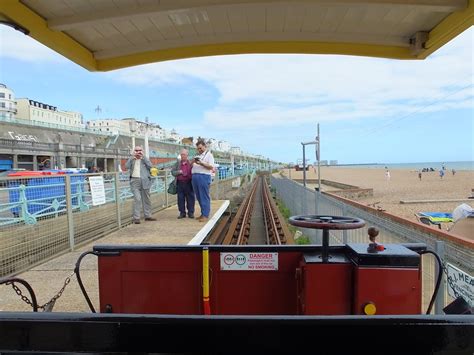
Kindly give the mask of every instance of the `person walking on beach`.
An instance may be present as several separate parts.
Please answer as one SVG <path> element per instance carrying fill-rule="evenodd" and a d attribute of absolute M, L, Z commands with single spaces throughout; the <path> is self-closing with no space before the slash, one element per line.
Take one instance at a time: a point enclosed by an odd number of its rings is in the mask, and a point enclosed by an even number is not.
<path fill-rule="evenodd" d="M 421 181 L 422 179 L 422 173 L 420 170 L 418 173 L 419 180 Z"/>
<path fill-rule="evenodd" d="M 386 171 L 385 169 L 385 177 L 388 182 L 390 179 L 390 172 L 387 167 L 385 167 Z"/>
<path fill-rule="evenodd" d="M 192 184 L 192 175 L 191 171 L 192 167 L 192 162 L 188 160 L 188 152 L 186 149 L 182 149 L 180 153 L 180 160 L 176 164 L 171 172 L 172 175 L 176 177 L 177 187 L 177 192 L 178 208 L 180 213 L 177 219 L 181 219 L 186 217 L 186 206 L 189 218 L 194 218 L 195 196 Z"/>
<path fill-rule="evenodd" d="M 192 164 L 192 186 L 201 209 L 201 216 L 197 218 L 198 221 L 205 222 L 208 220 L 210 212 L 210 203 L 211 201 L 209 188 L 211 183 L 211 174 L 214 167 L 214 156 L 206 148 L 205 142 L 201 139 L 196 143 L 196 147 L 199 154 L 198 156 L 194 157 Z"/>
<path fill-rule="evenodd" d="M 156 221 L 156 218 L 152 218 L 152 212 L 150 196 L 150 191 L 152 180 L 150 171 L 152 167 L 152 165 L 149 159 L 143 155 L 143 150 L 141 146 L 136 146 L 134 149 L 133 154 L 128 160 L 125 165 L 130 172 L 130 185 L 131 191 L 134 197 L 133 208 L 133 216 L 132 223 L 136 224 L 140 224 L 141 209 L 143 205 L 145 221 Z"/>
<path fill-rule="evenodd" d="M 440 169 L 439 173 L 440 179 L 443 179 L 444 173 L 444 169 Z"/>

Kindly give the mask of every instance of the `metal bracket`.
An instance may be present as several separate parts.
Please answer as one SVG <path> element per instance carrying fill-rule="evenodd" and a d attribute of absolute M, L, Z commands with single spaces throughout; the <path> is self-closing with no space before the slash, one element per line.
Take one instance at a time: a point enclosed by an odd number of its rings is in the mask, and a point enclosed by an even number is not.
<path fill-rule="evenodd" d="M 424 31 L 420 31 L 413 34 L 415 35 L 411 37 L 409 41 L 411 54 L 416 56 L 423 52 L 426 48 L 425 47 L 426 42 L 428 41 L 429 33 L 429 32 Z"/>

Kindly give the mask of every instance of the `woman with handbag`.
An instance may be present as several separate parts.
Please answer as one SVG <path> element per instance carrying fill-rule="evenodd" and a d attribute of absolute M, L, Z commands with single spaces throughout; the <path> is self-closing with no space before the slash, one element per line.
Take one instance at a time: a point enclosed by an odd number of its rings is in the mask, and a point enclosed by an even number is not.
<path fill-rule="evenodd" d="M 186 218 L 186 210 L 189 218 L 194 218 L 195 196 L 192 184 L 192 176 L 191 172 L 192 166 L 191 162 L 188 159 L 188 152 L 186 149 L 182 149 L 180 153 L 180 160 L 176 164 L 170 173 L 175 177 L 179 214 L 178 219 Z"/>

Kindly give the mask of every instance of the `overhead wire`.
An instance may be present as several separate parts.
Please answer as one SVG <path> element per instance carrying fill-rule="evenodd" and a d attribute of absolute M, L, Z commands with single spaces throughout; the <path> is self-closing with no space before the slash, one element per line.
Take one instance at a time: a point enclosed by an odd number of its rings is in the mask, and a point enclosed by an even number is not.
<path fill-rule="evenodd" d="M 396 118 L 385 124 L 374 128 L 364 133 L 367 135 L 377 132 L 396 123 L 406 119 L 413 115 L 413 114 L 418 113 L 425 109 L 446 99 L 464 90 L 474 86 L 474 84 L 470 84 L 460 88 L 459 89 L 448 94 L 420 108 L 405 115 L 401 117 Z"/>

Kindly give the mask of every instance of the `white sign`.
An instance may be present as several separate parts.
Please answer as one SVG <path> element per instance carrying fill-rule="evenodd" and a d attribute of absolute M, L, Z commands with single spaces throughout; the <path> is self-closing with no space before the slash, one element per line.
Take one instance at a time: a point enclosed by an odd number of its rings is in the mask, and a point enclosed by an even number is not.
<path fill-rule="evenodd" d="M 461 270 L 448 263 L 447 266 L 448 289 L 448 293 L 451 297 L 456 298 L 461 295 L 467 303 L 472 307 L 474 307 L 474 278 L 468 274 Z"/>
<path fill-rule="evenodd" d="M 236 178 L 232 180 L 232 188 L 239 188 L 240 186 L 241 181 L 240 177 L 238 178 Z"/>
<path fill-rule="evenodd" d="M 99 205 L 107 203 L 106 202 L 105 192 L 104 185 L 104 181 L 102 176 L 90 176 L 89 178 L 89 182 L 92 200 L 92 205 L 95 206 Z"/>
<path fill-rule="evenodd" d="M 266 252 L 258 253 L 232 253 L 220 252 L 220 260 L 221 270 L 231 270 L 254 271 L 265 271 L 272 270 L 270 271 L 278 270 L 278 253 L 264 253 Z"/>
<path fill-rule="evenodd" d="M 33 135 L 21 134 L 15 134 L 15 132 L 11 131 L 8 132 L 11 138 L 20 141 L 31 141 L 38 142 L 38 141 L 37 137 Z"/>

